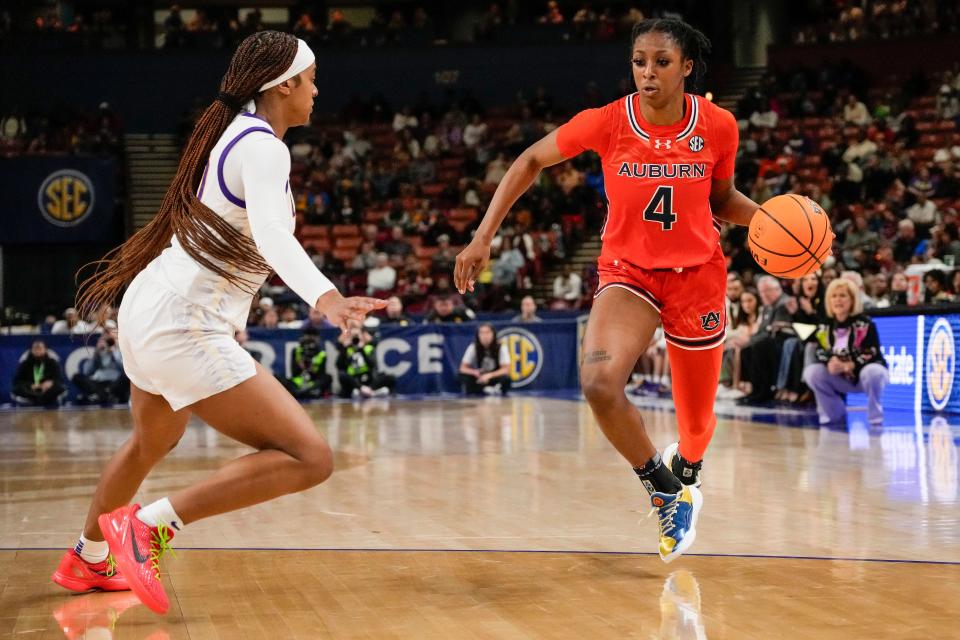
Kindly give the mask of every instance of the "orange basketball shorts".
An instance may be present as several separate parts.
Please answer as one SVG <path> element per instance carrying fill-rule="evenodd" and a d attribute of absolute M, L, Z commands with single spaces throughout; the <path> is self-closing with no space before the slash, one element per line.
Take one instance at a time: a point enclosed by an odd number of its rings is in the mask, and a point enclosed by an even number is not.
<path fill-rule="evenodd" d="M 719 244 L 714 254 L 708 262 L 701 265 L 679 269 L 646 269 L 637 266 L 624 259 L 611 259 L 602 257 L 598 263 L 599 286 L 595 298 L 612 288 L 625 289 L 650 304 L 660 314 L 665 340 L 680 348 L 691 350 L 703 350 L 712 348 L 724 342 L 726 326 L 726 263 Z"/>

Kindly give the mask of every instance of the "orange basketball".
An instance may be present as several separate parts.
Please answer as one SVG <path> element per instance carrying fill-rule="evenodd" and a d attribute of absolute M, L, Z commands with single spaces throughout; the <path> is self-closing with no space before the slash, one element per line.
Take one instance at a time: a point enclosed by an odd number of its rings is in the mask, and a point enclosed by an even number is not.
<path fill-rule="evenodd" d="M 834 236 L 827 213 L 822 207 L 807 197 L 794 194 L 787 194 L 772 198 L 762 204 L 750 222 L 748 236 L 749 247 L 756 262 L 769 274 L 783 278 L 798 278 L 821 268 L 825 260 L 830 256 Z"/>

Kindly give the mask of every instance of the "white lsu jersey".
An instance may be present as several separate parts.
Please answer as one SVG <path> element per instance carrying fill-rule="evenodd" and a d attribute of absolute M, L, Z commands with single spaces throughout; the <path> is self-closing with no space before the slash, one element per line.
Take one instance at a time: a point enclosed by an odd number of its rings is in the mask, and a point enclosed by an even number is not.
<path fill-rule="evenodd" d="M 288 149 L 264 119 L 242 111 L 228 126 L 210 153 L 198 191 L 199 200 L 236 229 L 254 241 L 263 258 L 297 294 L 313 307 L 320 295 L 335 288 L 316 268 L 293 234 L 295 226 L 295 206 L 289 183 L 290 158 Z M 157 284 L 194 304 L 202 306 L 240 330 L 245 326 L 254 293 L 264 282 L 268 273 L 248 273 L 227 267 L 249 285 L 243 286 L 232 283 L 196 262 L 184 249 L 175 235 L 169 246 L 144 269 Z"/>

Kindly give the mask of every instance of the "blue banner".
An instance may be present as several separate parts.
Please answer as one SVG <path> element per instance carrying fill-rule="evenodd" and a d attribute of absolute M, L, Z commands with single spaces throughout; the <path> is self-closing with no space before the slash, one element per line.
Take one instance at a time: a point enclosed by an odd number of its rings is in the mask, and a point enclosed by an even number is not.
<path fill-rule="evenodd" d="M 53 243 L 106 242 L 114 240 L 117 227 L 114 223 L 115 203 L 116 164 L 113 159 L 66 156 L 62 157 L 25 157 L 0 159 L 0 191 L 4 194 L 0 207 L 4 223 L 0 227 L 0 243 Z"/>
<path fill-rule="evenodd" d="M 476 323 L 422 325 L 405 327 L 381 326 L 377 347 L 378 364 L 382 372 L 396 376 L 398 380 L 396 391 L 403 394 L 419 393 L 456 392 L 460 390 L 457 374 L 462 356 L 475 334 Z M 572 389 L 578 386 L 577 361 L 577 320 L 569 319 L 527 324 L 494 323 L 500 340 L 506 343 L 511 359 L 511 376 L 515 390 L 541 390 Z M 59 358 L 69 380 L 92 354 L 94 341 L 87 342 L 82 336 L 50 335 L 0 336 L 0 398 L 9 399 L 12 379 L 18 363 L 36 338 L 42 338 Z M 301 335 L 297 330 L 267 330 L 251 328 L 247 349 L 259 352 L 261 364 L 276 374 L 289 375 L 291 355 Z M 328 372 L 335 376 L 338 330 L 330 329 L 320 333 L 327 351 Z"/>
<path fill-rule="evenodd" d="M 931 412 L 960 413 L 960 389 L 954 382 L 956 370 L 956 356 L 960 343 L 960 314 L 942 315 L 886 316 L 873 318 L 878 330 L 882 350 L 890 371 L 890 380 L 884 392 L 882 402 L 884 409 Z M 867 403 L 864 394 L 850 394 L 846 400 L 849 406 L 863 406 Z"/>

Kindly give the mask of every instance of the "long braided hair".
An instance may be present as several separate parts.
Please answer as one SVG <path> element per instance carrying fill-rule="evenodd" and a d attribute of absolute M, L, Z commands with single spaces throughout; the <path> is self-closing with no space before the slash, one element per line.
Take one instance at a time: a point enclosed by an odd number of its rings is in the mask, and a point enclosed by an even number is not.
<path fill-rule="evenodd" d="M 175 175 L 154 218 L 121 245 L 82 269 L 93 268 L 95 272 L 80 283 L 76 304 L 81 318 L 105 305 L 114 304 L 122 291 L 147 264 L 162 252 L 175 234 L 183 248 L 196 262 L 236 285 L 250 289 L 252 285 L 236 272 L 269 273 L 271 269 L 261 257 L 253 241 L 199 201 L 197 191 L 209 154 L 242 105 L 256 97 L 262 85 L 283 73 L 293 63 L 298 47 L 297 39 L 290 34 L 267 30 L 249 36 L 239 45 L 220 84 L 218 98 L 207 107 L 197 122 L 185 146 Z"/>
<path fill-rule="evenodd" d="M 681 20 L 670 18 L 648 19 L 636 23 L 633 28 L 630 42 L 632 48 L 638 37 L 646 33 L 653 32 L 665 34 L 675 41 L 679 47 L 683 58 L 692 60 L 694 64 L 691 74 L 685 81 L 685 85 L 693 92 L 705 75 L 707 67 L 705 58 L 709 55 L 712 48 L 711 42 L 701 31 Z"/>

